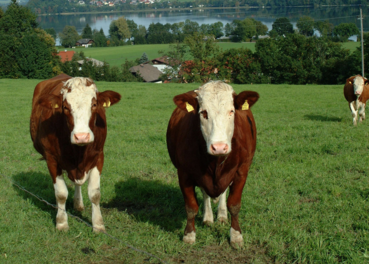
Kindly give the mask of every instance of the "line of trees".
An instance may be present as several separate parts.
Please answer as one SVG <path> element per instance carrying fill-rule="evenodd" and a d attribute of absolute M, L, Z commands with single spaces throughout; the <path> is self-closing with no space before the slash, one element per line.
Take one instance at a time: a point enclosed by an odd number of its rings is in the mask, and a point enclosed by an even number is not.
<path fill-rule="evenodd" d="M 208 37 L 213 37 L 217 39 L 225 35 L 230 38 L 230 41 L 237 42 L 257 40 L 261 36 L 269 35 L 271 37 L 283 36 L 289 34 L 299 33 L 307 37 L 313 36 L 315 31 L 318 31 L 321 37 L 329 38 L 333 41 L 347 41 L 350 36 L 360 34 L 357 26 L 353 23 L 342 23 L 336 26 L 327 21 L 314 21 L 314 19 L 308 16 L 301 16 L 296 25 L 298 30 L 294 30 L 292 24 L 287 17 L 277 18 L 272 25 L 272 30 L 268 31 L 267 25 L 250 17 L 243 20 L 236 20 L 223 26 L 223 22 L 218 22 L 211 24 L 204 24 L 200 25 L 196 22 L 192 21 L 188 19 L 183 22 L 169 24 L 153 23 L 149 25 L 148 29 L 144 26 L 138 25 L 132 20 L 121 17 L 111 22 L 109 29 L 109 36 L 105 36 L 103 29 L 93 31 L 87 23 L 80 36 L 74 26 L 66 26 L 59 35 L 63 47 L 73 47 L 79 38 L 86 38 L 95 40 L 93 46 L 99 47 L 129 45 L 131 44 L 131 39 L 136 44 L 159 44 L 182 43 L 187 36 L 191 36 L 196 33 L 200 33 Z M 55 34 L 52 29 L 44 29 L 51 34 Z"/>

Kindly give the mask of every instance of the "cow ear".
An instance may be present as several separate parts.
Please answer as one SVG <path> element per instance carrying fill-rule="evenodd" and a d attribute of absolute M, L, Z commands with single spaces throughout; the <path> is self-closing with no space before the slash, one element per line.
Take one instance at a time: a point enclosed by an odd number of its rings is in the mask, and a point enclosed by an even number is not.
<path fill-rule="evenodd" d="M 353 84 L 353 80 L 357 77 L 355 76 L 351 76 L 350 78 L 346 79 L 346 83 Z"/>
<path fill-rule="evenodd" d="M 98 93 L 97 97 L 98 103 L 102 105 L 103 107 L 107 108 L 119 102 L 121 98 L 121 96 L 119 93 L 112 91 L 108 90 L 100 93 Z"/>
<path fill-rule="evenodd" d="M 56 110 L 61 108 L 62 106 L 62 101 L 61 96 L 59 96 L 51 94 L 48 94 L 43 96 L 38 100 L 38 104 L 46 108 L 50 109 L 54 109 Z"/>
<path fill-rule="evenodd" d="M 186 93 L 178 95 L 173 98 L 174 103 L 181 109 L 184 111 L 188 112 L 192 112 L 192 111 L 196 113 L 198 108 L 197 94 L 193 91 L 191 91 Z"/>
<path fill-rule="evenodd" d="M 364 77 L 364 85 L 368 85 L 369 84 L 369 80 L 368 79 Z"/>
<path fill-rule="evenodd" d="M 234 100 L 235 108 L 238 110 L 248 110 L 257 102 L 259 98 L 259 94 L 257 92 L 251 91 L 244 91 L 237 95 L 235 95 Z"/>

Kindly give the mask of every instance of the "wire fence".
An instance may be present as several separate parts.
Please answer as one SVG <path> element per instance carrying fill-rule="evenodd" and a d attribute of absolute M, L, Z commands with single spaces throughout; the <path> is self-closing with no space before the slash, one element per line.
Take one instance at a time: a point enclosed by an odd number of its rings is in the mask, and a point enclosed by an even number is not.
<path fill-rule="evenodd" d="M 42 202 L 55 209 L 63 210 L 64 211 L 71 217 L 93 229 L 95 228 L 90 224 L 77 216 L 76 216 L 63 209 L 60 208 L 54 204 L 51 203 L 39 196 L 31 192 L 21 185 L 9 177 L 1 173 L 0 174 L 4 179 L 8 180 L 11 184 L 15 186 L 21 190 L 36 198 L 38 200 Z M 121 243 L 132 250 L 136 251 L 137 252 L 148 256 L 156 259 L 162 263 L 169 263 L 157 256 L 146 251 L 137 248 L 129 244 L 128 244 L 120 239 L 111 235 L 106 232 L 105 232 L 101 234 L 103 234 L 114 240 L 115 240 Z"/>

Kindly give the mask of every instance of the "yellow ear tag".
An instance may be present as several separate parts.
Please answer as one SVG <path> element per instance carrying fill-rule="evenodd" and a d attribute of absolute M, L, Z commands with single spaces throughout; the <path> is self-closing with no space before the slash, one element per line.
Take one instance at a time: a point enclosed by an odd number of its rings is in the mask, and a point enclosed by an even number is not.
<path fill-rule="evenodd" d="M 55 103 L 54 108 L 59 108 L 58 104 L 56 104 Z"/>
<path fill-rule="evenodd" d="M 349 84 L 352 84 L 351 80 L 350 82 L 349 80 Z"/>
<path fill-rule="evenodd" d="M 186 108 L 188 112 L 190 112 L 194 110 L 193 106 L 191 105 L 187 102 L 186 103 Z"/>
<path fill-rule="evenodd" d="M 106 108 L 110 107 L 111 103 L 109 100 L 108 103 L 104 102 L 103 107 L 107 107 Z"/>
<path fill-rule="evenodd" d="M 244 104 L 242 106 L 242 110 L 248 110 L 249 109 L 249 105 L 247 101 L 247 99 Z"/>

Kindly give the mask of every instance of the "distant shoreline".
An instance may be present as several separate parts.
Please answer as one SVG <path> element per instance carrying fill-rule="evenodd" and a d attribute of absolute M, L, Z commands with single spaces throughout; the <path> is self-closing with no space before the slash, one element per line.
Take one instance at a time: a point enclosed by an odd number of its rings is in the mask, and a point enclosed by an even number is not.
<path fill-rule="evenodd" d="M 77 12 L 59 13 L 55 13 L 39 14 L 38 16 L 60 15 L 68 15 L 89 14 L 102 14 L 123 13 L 129 13 L 146 12 L 167 11 L 171 11 L 192 10 L 205 10 L 234 9 L 272 9 L 272 7 L 267 7 L 249 6 L 247 7 L 244 6 L 240 7 L 198 7 L 188 8 L 190 7 L 182 8 L 166 8 L 135 10 L 124 10 L 114 11 L 116 10 L 108 11 L 99 11 Z M 304 8 L 302 7 L 314 8 L 314 6 L 312 5 L 308 5 L 304 6 L 292 6 L 295 8 Z M 331 6 L 334 7 L 335 5 Z M 291 6 L 286 6 L 289 7 Z"/>

